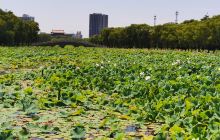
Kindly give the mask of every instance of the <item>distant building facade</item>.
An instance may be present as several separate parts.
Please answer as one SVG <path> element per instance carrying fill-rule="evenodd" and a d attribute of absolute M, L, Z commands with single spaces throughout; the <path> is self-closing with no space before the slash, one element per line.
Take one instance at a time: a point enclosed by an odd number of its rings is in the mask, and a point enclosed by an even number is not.
<path fill-rule="evenodd" d="M 77 31 L 76 35 L 75 33 L 65 33 L 65 31 L 63 30 L 52 30 L 51 32 L 51 36 L 60 37 L 71 37 L 77 39 L 82 39 L 83 37 L 82 33 L 80 32 L 82 31 Z"/>
<path fill-rule="evenodd" d="M 64 30 L 52 30 L 51 35 L 52 36 L 64 36 L 65 34 Z"/>
<path fill-rule="evenodd" d="M 102 29 L 107 28 L 108 28 L 108 15 L 96 13 L 92 14 L 90 14 L 89 29 L 89 37 L 91 37 L 95 35 L 98 35 L 101 31 Z"/>
<path fill-rule="evenodd" d="M 20 18 L 25 21 L 34 21 L 35 19 L 35 18 L 26 14 L 23 14 L 22 18 L 21 16 Z"/>
<path fill-rule="evenodd" d="M 82 31 L 77 31 L 77 33 L 72 35 L 73 38 L 78 39 L 82 39 L 83 37 L 82 33 L 80 32 Z"/>

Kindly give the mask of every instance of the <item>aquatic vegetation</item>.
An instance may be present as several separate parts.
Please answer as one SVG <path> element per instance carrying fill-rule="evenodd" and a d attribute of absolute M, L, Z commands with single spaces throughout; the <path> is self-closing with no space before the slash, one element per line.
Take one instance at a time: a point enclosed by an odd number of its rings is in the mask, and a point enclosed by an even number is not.
<path fill-rule="evenodd" d="M 0 138 L 5 139 L 9 137 L 16 138 L 34 138 L 79 139 L 162 139 L 215 139 L 220 137 L 220 70 L 220 58 L 217 51 L 216 54 L 162 50 L 113 49 L 103 48 L 66 47 L 62 48 L 56 47 L 36 47 L 6 48 L 0 48 L 0 118 Z"/>

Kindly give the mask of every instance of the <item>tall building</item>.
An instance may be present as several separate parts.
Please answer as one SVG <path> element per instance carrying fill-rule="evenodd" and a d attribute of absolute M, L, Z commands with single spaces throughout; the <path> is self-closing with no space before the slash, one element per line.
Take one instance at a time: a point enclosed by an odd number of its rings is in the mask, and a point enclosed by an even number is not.
<path fill-rule="evenodd" d="M 82 31 L 77 31 L 77 33 L 72 35 L 73 38 L 78 39 L 82 39 L 83 37 L 82 33 L 80 32 Z"/>
<path fill-rule="evenodd" d="M 35 19 L 35 18 L 26 14 L 23 14 L 22 18 L 21 16 L 20 18 L 25 21 L 34 21 Z"/>
<path fill-rule="evenodd" d="M 89 37 L 91 37 L 95 35 L 98 35 L 101 31 L 103 28 L 108 28 L 108 15 L 96 13 L 92 13 L 94 14 L 90 14 L 90 18 L 89 29 Z"/>

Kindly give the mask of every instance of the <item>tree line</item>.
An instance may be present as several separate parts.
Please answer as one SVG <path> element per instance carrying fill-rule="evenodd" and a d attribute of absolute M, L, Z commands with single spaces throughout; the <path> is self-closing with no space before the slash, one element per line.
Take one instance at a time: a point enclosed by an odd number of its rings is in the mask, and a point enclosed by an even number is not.
<path fill-rule="evenodd" d="M 168 23 L 161 25 L 151 26 L 144 24 L 139 25 L 135 24 L 124 28 L 109 28 L 103 29 L 99 35 L 94 36 L 89 40 L 93 43 L 104 45 L 109 47 L 128 48 L 148 48 L 171 49 L 180 49 L 187 50 L 191 49 L 204 50 L 215 50 L 220 49 L 220 15 L 211 17 L 206 16 L 200 20 L 187 20 L 180 24 L 172 23 Z"/>
<path fill-rule="evenodd" d="M 38 37 L 39 27 L 38 23 L 37 23 L 33 21 L 24 21 L 18 17 L 17 17 L 10 11 L 7 12 L 0 9 L 0 45 L 29 45 L 34 42 L 37 41 Z"/>

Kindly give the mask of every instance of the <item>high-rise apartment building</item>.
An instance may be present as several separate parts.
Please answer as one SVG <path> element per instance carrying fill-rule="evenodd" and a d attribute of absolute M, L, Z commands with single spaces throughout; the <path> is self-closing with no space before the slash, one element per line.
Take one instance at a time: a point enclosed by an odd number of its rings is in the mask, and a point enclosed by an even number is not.
<path fill-rule="evenodd" d="M 102 29 L 107 28 L 108 28 L 108 15 L 96 13 L 92 14 L 90 14 L 90 18 L 89 29 L 89 37 L 91 37 L 95 35 L 98 35 L 101 31 Z"/>

